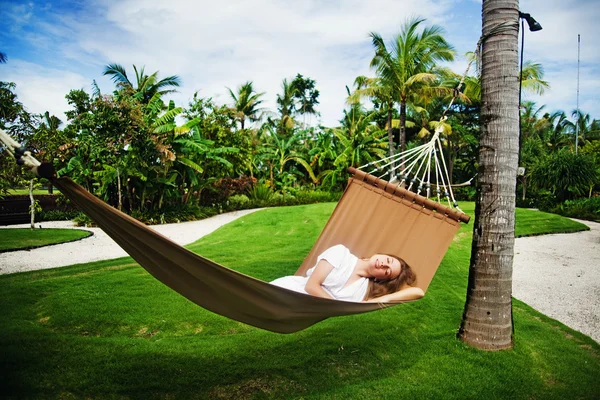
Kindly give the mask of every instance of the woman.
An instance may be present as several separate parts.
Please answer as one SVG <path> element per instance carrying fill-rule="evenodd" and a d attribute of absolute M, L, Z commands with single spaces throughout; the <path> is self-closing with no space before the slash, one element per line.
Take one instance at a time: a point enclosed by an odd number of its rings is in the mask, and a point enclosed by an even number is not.
<path fill-rule="evenodd" d="M 424 293 L 420 288 L 409 286 L 415 281 L 416 277 L 406 262 L 397 257 L 384 254 L 376 254 L 366 259 L 360 259 L 353 255 L 344 245 L 337 245 L 328 249 L 319 256 L 316 266 L 307 271 L 306 276 L 288 276 L 277 279 L 270 283 L 278 286 L 299 292 L 325 298 L 357 302 L 363 301 L 372 302 L 381 302 L 411 300 L 423 297 Z"/>

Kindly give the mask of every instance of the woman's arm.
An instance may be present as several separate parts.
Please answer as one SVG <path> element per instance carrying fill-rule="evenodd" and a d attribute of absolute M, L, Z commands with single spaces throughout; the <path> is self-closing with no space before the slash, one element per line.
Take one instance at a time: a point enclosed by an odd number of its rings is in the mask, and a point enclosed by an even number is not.
<path fill-rule="evenodd" d="M 333 265 L 323 259 L 318 262 L 315 269 L 308 280 L 305 287 L 306 292 L 314 296 L 333 299 L 333 298 L 322 286 L 325 279 L 333 269 Z"/>
<path fill-rule="evenodd" d="M 417 287 L 410 287 L 410 286 L 393 293 L 388 294 L 375 298 L 366 300 L 366 302 L 371 302 L 384 303 L 388 302 L 401 301 L 416 300 L 422 298 L 424 295 L 424 291 Z"/>

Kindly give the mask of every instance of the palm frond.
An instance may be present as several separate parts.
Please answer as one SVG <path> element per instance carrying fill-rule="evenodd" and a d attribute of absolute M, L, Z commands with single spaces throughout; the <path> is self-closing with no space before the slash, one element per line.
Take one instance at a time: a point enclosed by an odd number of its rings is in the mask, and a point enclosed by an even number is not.
<path fill-rule="evenodd" d="M 172 75 L 174 76 L 169 76 L 162 79 L 156 83 L 156 87 L 159 89 L 170 86 L 179 87 L 181 86 L 181 78 L 176 75 Z"/>
<path fill-rule="evenodd" d="M 128 80 L 127 74 L 125 70 L 121 65 L 117 64 L 108 64 L 104 70 L 103 75 L 107 75 L 111 76 L 111 80 L 115 83 L 120 83 L 128 86 L 133 87 L 132 83 Z"/>
<path fill-rule="evenodd" d="M 180 114 L 183 110 L 183 108 L 181 107 L 176 107 L 167 111 L 154 122 L 153 126 L 155 127 L 159 127 L 166 124 L 171 123 L 173 122 L 176 116 Z"/>
<path fill-rule="evenodd" d="M 193 161 L 187 158 L 183 157 L 181 158 L 177 158 L 177 160 L 176 161 L 190 168 L 199 173 L 203 173 L 204 169 L 199 165 Z"/>

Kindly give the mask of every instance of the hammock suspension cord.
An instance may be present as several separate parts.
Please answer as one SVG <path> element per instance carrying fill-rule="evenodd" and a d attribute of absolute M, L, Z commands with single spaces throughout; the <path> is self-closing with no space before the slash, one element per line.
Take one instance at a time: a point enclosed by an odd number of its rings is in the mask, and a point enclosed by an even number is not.
<path fill-rule="evenodd" d="M 436 128 L 432 139 L 424 144 L 395 155 L 362 165 L 357 169 L 364 170 L 381 179 L 390 174 L 390 183 L 395 183 L 399 187 L 405 187 L 410 190 L 429 199 L 432 195 L 432 186 L 435 186 L 435 193 L 438 203 L 442 202 L 442 196 L 447 202 L 449 207 L 453 207 L 462 212 L 455 199 L 447 167 L 443 154 L 443 149 L 440 135 L 443 131 L 443 123 L 448 118 L 444 116 Z M 393 175 L 390 165 L 404 165 L 403 171 L 397 175 Z M 436 183 L 431 185 L 432 167 Z"/>
<path fill-rule="evenodd" d="M 460 95 L 464 82 L 473 63 L 480 58 L 481 44 L 489 37 L 511 28 L 511 23 L 503 23 L 492 29 L 488 35 L 482 35 L 476 44 L 476 48 L 458 84 L 454 89 L 452 98 L 445 108 L 430 141 L 426 143 L 400 153 L 371 162 L 358 167 L 359 171 L 375 166 L 367 172 L 381 179 L 389 174 L 389 183 L 398 182 L 397 187 L 404 187 L 408 185 L 407 189 L 412 190 L 417 183 L 416 193 L 420 195 L 425 188 L 424 196 L 430 199 L 432 186 L 434 186 L 438 203 L 442 203 L 442 190 L 449 207 L 453 207 L 462 212 L 456 201 L 452 187 L 469 186 L 474 177 L 463 183 L 452 185 L 447 167 L 440 136 L 444 130 L 443 124 L 448 120 L 446 114 Z M 395 175 L 395 165 L 403 166 L 400 174 Z M 435 176 L 435 183 L 431 184 L 431 175 L 432 163 Z"/>

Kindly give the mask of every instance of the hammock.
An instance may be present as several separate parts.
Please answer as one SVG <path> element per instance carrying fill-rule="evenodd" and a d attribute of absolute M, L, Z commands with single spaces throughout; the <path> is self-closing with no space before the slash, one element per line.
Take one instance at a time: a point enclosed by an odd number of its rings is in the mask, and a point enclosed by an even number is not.
<path fill-rule="evenodd" d="M 52 166 L 40 163 L 0 130 L 0 137 L 20 163 L 32 167 L 38 175 L 48 179 L 83 211 L 136 261 L 154 277 L 199 306 L 226 317 L 257 327 L 279 333 L 290 333 L 304 329 L 326 318 L 368 312 L 400 303 L 355 303 L 315 297 L 275 286 L 224 267 L 177 244 L 136 220 L 103 202 L 67 177 L 55 178 Z M 351 177 L 343 195 L 314 246 L 296 273 L 302 275 L 315 264 L 318 255 L 333 245 L 344 244 L 358 256 L 369 256 L 376 253 L 399 254 L 412 268 L 418 277 L 414 285 L 426 291 L 446 251 L 459 227 L 459 221 L 468 222 L 470 216 L 441 204 L 365 172 L 350 168 Z"/>

